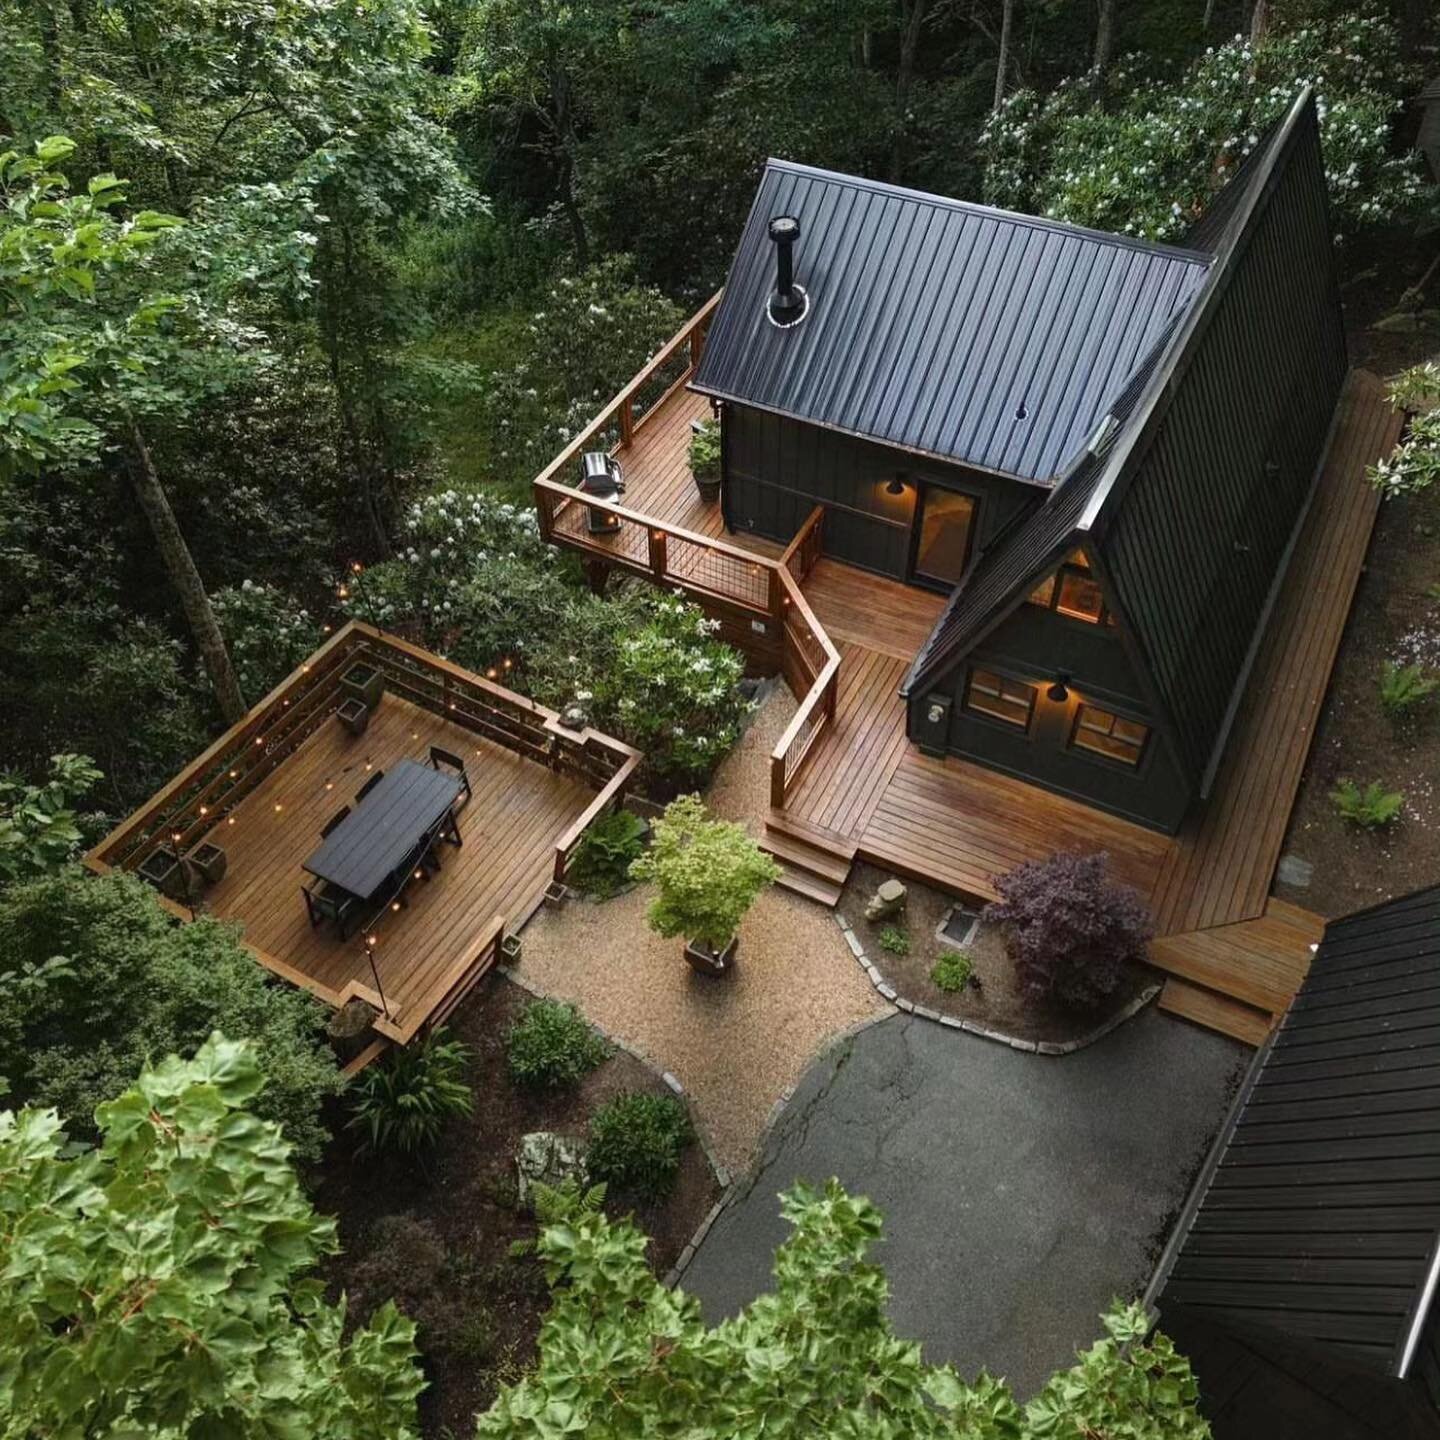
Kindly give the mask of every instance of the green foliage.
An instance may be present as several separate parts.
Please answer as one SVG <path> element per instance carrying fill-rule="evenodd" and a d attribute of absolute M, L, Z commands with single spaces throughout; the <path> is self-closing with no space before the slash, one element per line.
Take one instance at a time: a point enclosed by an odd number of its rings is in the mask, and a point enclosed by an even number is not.
<path fill-rule="evenodd" d="M 1367 469 L 1367 479 L 1388 496 L 1415 494 L 1428 490 L 1440 476 L 1440 408 L 1433 408 L 1413 416 L 1403 436 L 1389 455 Z"/>
<path fill-rule="evenodd" d="M 574 1176 L 563 1179 L 556 1187 L 534 1180 L 531 1189 L 535 1218 L 541 1232 L 553 1225 L 578 1222 L 602 1212 L 609 1186 L 604 1183 L 582 1185 Z M 512 1258 L 521 1258 L 536 1253 L 537 1240 L 523 1239 L 511 1243 L 510 1254 Z"/>
<path fill-rule="evenodd" d="M 655 882 L 659 893 L 647 912 L 650 926 L 664 937 L 682 936 L 718 951 L 728 944 L 761 891 L 778 880 L 780 868 L 771 857 L 763 853 L 741 825 L 709 818 L 699 795 L 688 795 L 673 801 L 654 827 L 651 849 L 632 864 L 631 875 L 638 880 Z"/>
<path fill-rule="evenodd" d="M 1379 697 L 1382 709 L 1393 722 L 1410 718 L 1417 710 L 1427 705 L 1440 685 L 1440 677 L 1431 673 L 1419 663 L 1401 666 L 1387 659 L 1382 665 L 1379 687 Z"/>
<path fill-rule="evenodd" d="M 710 419 L 702 422 L 700 428 L 693 434 L 688 446 L 688 461 L 693 476 L 698 480 L 719 480 L 721 473 L 722 457 L 720 427 L 716 421 Z"/>
<path fill-rule="evenodd" d="M 1163 1335 L 1153 1334 L 1139 1305 L 1115 1305 L 1103 1319 L 1106 1335 L 1022 1408 L 1003 1383 L 985 1374 L 967 1384 L 950 1368 L 925 1365 L 919 1344 L 899 1340 L 890 1328 L 885 1274 L 865 1257 L 881 1230 L 879 1211 L 832 1180 L 820 1191 L 800 1184 L 781 1197 L 782 1212 L 795 1230 L 774 1257 L 775 1288 L 720 1325 L 707 1329 L 695 1298 L 661 1285 L 645 1262 L 646 1236 L 630 1223 L 614 1224 L 601 1214 L 570 1218 L 543 1231 L 538 1247 L 556 1295 L 541 1332 L 537 1367 L 505 1388 L 477 1424 L 480 1440 L 548 1440 L 559 1428 L 599 1440 L 646 1434 L 752 1434 L 789 1440 L 816 1435 L 918 1440 L 1031 1440 L 1109 1436 L 1148 1440 L 1207 1440 L 1210 1430 L 1197 1411 L 1198 1388 L 1189 1366 Z"/>
<path fill-rule="evenodd" d="M 229 651 L 243 692 L 254 704 L 311 655 L 324 639 L 320 625 L 311 618 L 310 613 L 276 587 L 265 583 L 257 584 L 247 579 L 237 587 L 228 587 L 211 596 L 214 610 Z"/>
<path fill-rule="evenodd" d="M 73 1153 L 53 1109 L 0 1113 L 0 1286 L 0 1395 L 10 1434 L 224 1435 L 265 1440 L 293 1434 L 332 1440 L 405 1440 L 416 1433 L 415 1401 L 422 1383 L 414 1362 L 413 1326 L 387 1304 L 346 1340 L 344 1305 L 328 1305 L 312 1268 L 336 1249 L 333 1221 L 316 1216 L 298 1183 L 280 1130 L 249 1112 L 264 1080 L 254 1050 L 215 1035 L 187 1062 L 170 1057 L 98 1110 L 102 1147 Z"/>
<path fill-rule="evenodd" d="M 362 1151 L 413 1155 L 432 1147 L 439 1139 L 449 1119 L 472 1112 L 473 1095 L 464 1078 L 471 1057 L 468 1046 L 450 1039 L 443 1027 L 422 1039 L 388 1053 L 383 1060 L 366 1068 L 352 1085 L 352 1115 L 348 1126 L 360 1133 Z"/>
<path fill-rule="evenodd" d="M 686 1106 L 674 1096 L 626 1092 L 605 1103 L 592 1117 L 585 1163 L 590 1176 L 615 1190 L 653 1201 L 668 1193 L 673 1185 L 684 1151 L 694 1137 Z"/>
<path fill-rule="evenodd" d="M 268 1081 L 254 1108 L 259 1116 L 282 1125 L 287 1141 L 304 1161 L 317 1160 L 328 1138 L 320 1110 L 341 1084 L 333 1056 L 323 1038 L 326 1008 L 303 991 L 270 979 L 244 947 L 235 928 L 205 916 L 177 927 L 150 889 L 124 873 L 95 877 L 70 869 L 0 891 L 0 972 L 32 973 L 56 955 L 64 957 L 64 971 L 38 987 L 0 986 L 0 1071 L 19 1103 L 55 1106 L 85 1135 L 97 1104 L 132 1083 L 148 1060 L 171 1053 L 191 1056 L 215 1029 L 251 1040 Z"/>
<path fill-rule="evenodd" d="M 947 993 L 956 993 L 962 991 L 969 985 L 973 970 L 973 961 L 969 952 L 962 950 L 947 950 L 936 959 L 929 973 L 931 981 L 941 990 Z"/>
<path fill-rule="evenodd" d="M 1390 153 L 1390 123 L 1410 91 L 1393 24 L 1379 13 L 1354 10 L 1291 29 L 1276 26 L 1257 46 L 1240 37 L 1200 55 L 1179 78 L 1117 67 L 1103 96 L 1097 97 L 1087 76 L 1070 79 L 1047 92 L 1025 89 L 1014 92 L 987 124 L 980 140 L 988 202 L 1098 228 L 1163 240 L 1179 239 L 1203 210 L 1211 195 L 1257 143 L 1266 125 L 1283 115 L 1304 82 L 1316 85 L 1331 206 L 1337 224 L 1349 234 L 1419 207 L 1424 191 L 1415 157 Z"/>
<path fill-rule="evenodd" d="M 1420 411 L 1440 402 L 1440 365 L 1433 361 L 1425 361 L 1408 368 L 1389 382 L 1386 390 L 1391 403 L 1398 411 Z"/>
<path fill-rule="evenodd" d="M 888 953 L 901 956 L 909 954 L 911 947 L 909 937 L 905 931 L 897 926 L 890 925 L 885 927 L 880 931 L 878 942 L 881 948 Z"/>
<path fill-rule="evenodd" d="M 513 1081 L 527 1087 L 559 1089 L 573 1087 L 608 1057 L 610 1048 L 589 1026 L 574 1005 L 547 999 L 529 1002 L 523 1015 L 509 1030 L 506 1047 L 508 1069 Z"/>
<path fill-rule="evenodd" d="M 628 880 L 630 865 L 642 853 L 646 822 L 631 811 L 621 808 L 612 811 L 593 822 L 582 837 L 571 857 L 566 874 L 567 883 L 584 892 L 602 898 L 613 896 Z"/>
<path fill-rule="evenodd" d="M 1342 779 L 1330 793 L 1329 797 L 1339 817 L 1347 824 L 1366 830 L 1386 829 L 1399 818 L 1403 807 L 1403 794 L 1398 791 L 1387 791 L 1381 781 L 1371 781 L 1362 788 L 1350 779 Z"/>
<path fill-rule="evenodd" d="M 52 756 L 48 779 L 43 785 L 33 786 L 0 776 L 0 885 L 54 873 L 63 863 L 72 858 L 81 840 L 74 807 L 102 777 L 88 757 L 69 754 Z"/>

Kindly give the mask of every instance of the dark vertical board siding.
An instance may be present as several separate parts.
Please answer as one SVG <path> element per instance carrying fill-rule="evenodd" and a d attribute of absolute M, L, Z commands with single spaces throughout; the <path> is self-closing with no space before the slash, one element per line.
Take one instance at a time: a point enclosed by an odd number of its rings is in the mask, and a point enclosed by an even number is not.
<path fill-rule="evenodd" d="M 1313 119 L 1296 127 L 1277 165 L 1270 193 L 1239 238 L 1227 289 L 1195 344 L 1166 413 L 1102 536 L 1103 553 L 1151 675 L 1170 712 L 1186 765 L 1198 779 L 1209 766 L 1271 589 L 1311 489 L 1347 364 L 1318 136 Z"/>

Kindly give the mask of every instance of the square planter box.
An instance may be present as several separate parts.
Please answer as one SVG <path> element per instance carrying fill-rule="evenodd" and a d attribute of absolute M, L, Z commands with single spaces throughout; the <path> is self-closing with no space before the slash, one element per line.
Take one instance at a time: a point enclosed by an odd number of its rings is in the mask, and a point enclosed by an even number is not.
<path fill-rule="evenodd" d="M 352 696 L 341 703 L 336 713 L 341 724 L 353 735 L 362 735 L 368 727 L 370 708 L 364 701 Z"/>
<path fill-rule="evenodd" d="M 501 955 L 504 962 L 508 965 L 514 965 L 520 961 L 522 952 L 521 936 L 514 934 L 506 934 L 501 943 Z"/>
<path fill-rule="evenodd" d="M 162 846 L 152 851 L 138 869 L 139 875 L 166 897 L 184 903 L 188 898 L 184 862 L 178 860 L 171 849 Z M 193 870 L 191 876 L 193 882 Z"/>
<path fill-rule="evenodd" d="M 364 662 L 356 662 L 347 669 L 340 680 L 343 694 L 362 701 L 372 713 L 377 706 L 385 689 L 384 673 L 376 667 Z"/>
<path fill-rule="evenodd" d="M 204 842 L 192 850 L 187 858 L 187 862 L 199 876 L 206 886 L 217 884 L 223 879 L 227 869 L 228 859 L 226 852 L 218 845 L 208 842 Z"/>
<path fill-rule="evenodd" d="M 331 1015 L 326 1027 L 328 1039 L 341 1063 L 348 1063 L 362 1052 L 373 1037 L 373 1022 L 377 1013 L 367 1004 L 356 997 Z"/>
<path fill-rule="evenodd" d="M 684 952 L 687 962 L 699 973 L 709 976 L 722 976 L 728 974 L 733 967 L 738 947 L 738 937 L 736 935 L 722 951 L 717 952 L 695 942 L 687 942 Z"/>

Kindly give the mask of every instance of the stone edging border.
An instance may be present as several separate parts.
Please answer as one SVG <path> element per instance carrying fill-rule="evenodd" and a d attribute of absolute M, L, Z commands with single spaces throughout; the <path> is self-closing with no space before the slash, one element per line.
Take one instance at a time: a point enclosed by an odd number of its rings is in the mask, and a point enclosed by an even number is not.
<path fill-rule="evenodd" d="M 1160 984 L 1149 985 L 1122 1009 L 1082 1036 L 1063 1042 L 1035 1041 L 1013 1036 L 971 1020 L 954 1017 L 902 997 L 869 958 L 857 933 L 844 916 L 837 910 L 832 912 L 849 948 L 880 995 L 902 1012 L 916 1015 L 951 1029 L 966 1032 L 1022 1052 L 1055 1057 L 1072 1054 L 1093 1044 L 1130 1019 L 1160 995 Z"/>

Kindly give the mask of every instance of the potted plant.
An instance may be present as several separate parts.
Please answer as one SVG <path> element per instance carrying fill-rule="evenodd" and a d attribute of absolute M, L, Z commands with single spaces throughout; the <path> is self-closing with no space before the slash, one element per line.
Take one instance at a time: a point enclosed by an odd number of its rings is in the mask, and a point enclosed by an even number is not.
<path fill-rule="evenodd" d="M 226 872 L 228 861 L 226 853 L 221 847 L 207 840 L 193 849 L 187 858 L 188 862 L 200 876 L 206 885 L 218 884 L 223 878 Z"/>
<path fill-rule="evenodd" d="M 719 422 L 713 419 L 693 422 L 688 455 L 690 468 L 702 500 L 712 501 L 718 498 L 721 482 L 721 436 Z"/>
<path fill-rule="evenodd" d="M 379 668 L 363 661 L 356 661 L 347 668 L 341 679 L 341 689 L 348 697 L 361 700 L 372 713 L 376 708 L 385 690 L 385 681 L 383 673 Z"/>
<path fill-rule="evenodd" d="M 326 1025 L 327 1038 L 340 1061 L 343 1065 L 358 1056 L 372 1038 L 372 1026 L 376 1013 L 370 1005 L 357 997 L 353 997 L 331 1014 Z"/>
<path fill-rule="evenodd" d="M 369 706 L 362 700 L 352 695 L 341 703 L 336 712 L 341 724 L 353 735 L 362 735 L 368 726 Z"/>
<path fill-rule="evenodd" d="M 629 873 L 637 880 L 654 880 L 659 891 L 647 914 L 651 928 L 664 937 L 686 936 L 685 958 L 699 973 L 724 975 L 733 964 L 738 944 L 738 927 L 760 892 L 780 877 L 780 869 L 739 824 L 709 818 L 698 794 L 675 799 L 653 827 L 651 849 L 632 863 Z"/>
<path fill-rule="evenodd" d="M 182 861 L 173 848 L 167 845 L 161 845 L 151 852 L 138 868 L 141 877 L 170 899 L 179 900 L 185 897 L 185 874 Z"/>

